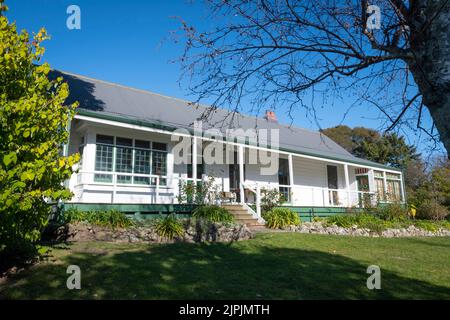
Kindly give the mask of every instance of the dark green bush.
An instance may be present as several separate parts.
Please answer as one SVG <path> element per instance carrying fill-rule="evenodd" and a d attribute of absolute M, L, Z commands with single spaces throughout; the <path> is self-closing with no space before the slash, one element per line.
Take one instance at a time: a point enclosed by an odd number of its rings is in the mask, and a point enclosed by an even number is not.
<path fill-rule="evenodd" d="M 443 220 L 449 215 L 449 212 L 447 208 L 436 201 L 430 200 L 432 201 L 427 201 L 419 205 L 417 209 L 417 217 L 420 219 Z"/>
<path fill-rule="evenodd" d="M 177 219 L 175 215 L 171 214 L 164 218 L 158 219 L 154 222 L 154 226 L 156 233 L 160 236 L 171 240 L 172 239 L 176 237 L 180 237 L 183 236 L 184 232 L 184 228 L 182 222 L 178 219 Z"/>
<path fill-rule="evenodd" d="M 222 207 L 214 205 L 204 205 L 196 208 L 193 213 L 192 217 L 199 219 L 204 219 L 213 222 L 234 222 L 234 216 L 226 209 Z"/>
<path fill-rule="evenodd" d="M 273 229 L 282 228 L 292 225 L 300 225 L 300 219 L 297 213 L 288 208 L 273 208 L 272 210 L 263 213 L 263 217 L 266 222 L 266 226 Z"/>

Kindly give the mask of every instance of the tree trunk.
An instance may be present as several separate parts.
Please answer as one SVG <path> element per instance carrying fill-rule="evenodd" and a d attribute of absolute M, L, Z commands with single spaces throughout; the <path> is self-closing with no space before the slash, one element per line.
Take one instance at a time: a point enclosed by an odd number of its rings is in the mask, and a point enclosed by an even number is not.
<path fill-rule="evenodd" d="M 427 5 L 423 12 L 418 11 L 415 15 L 412 27 L 417 26 L 417 30 L 412 30 L 411 35 L 411 46 L 416 58 L 416 59 L 408 64 L 422 95 L 422 101 L 429 111 L 450 159 L 450 32 L 449 28 L 450 14 L 450 1 L 446 3 L 446 0 L 429 0 Z M 427 26 L 424 32 L 418 32 L 423 25 Z M 436 16 L 437 10 L 441 12 Z"/>

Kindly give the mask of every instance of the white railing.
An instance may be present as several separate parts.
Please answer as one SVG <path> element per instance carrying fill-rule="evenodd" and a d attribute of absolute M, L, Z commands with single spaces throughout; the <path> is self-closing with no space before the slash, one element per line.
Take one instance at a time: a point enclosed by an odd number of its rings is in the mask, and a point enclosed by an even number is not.
<path fill-rule="evenodd" d="M 255 194 L 255 199 L 256 211 L 255 211 L 245 203 L 245 199 L 241 199 L 241 201 L 250 211 L 254 213 L 253 215 L 258 221 L 263 222 L 262 216 L 261 213 L 261 190 L 259 184 L 257 183 L 253 186 L 245 182 L 242 185 L 243 188 L 248 190 Z"/>
<path fill-rule="evenodd" d="M 340 189 L 336 189 L 307 186 L 293 186 L 281 185 L 277 186 L 273 185 L 264 185 L 264 188 L 271 189 L 279 189 L 279 187 L 286 188 L 289 195 L 285 205 L 298 206 L 312 206 L 335 207 L 351 207 L 355 206 L 362 207 L 368 205 L 376 205 L 377 200 L 375 191 L 374 192 Z M 261 185 L 257 183 L 250 184 L 246 182 L 243 183 L 243 187 L 255 194 L 255 201 L 247 201 L 251 204 L 256 205 L 258 211 L 260 210 L 261 202 Z"/>
<path fill-rule="evenodd" d="M 291 191 L 291 203 L 298 205 L 298 203 L 302 205 L 321 206 L 326 207 L 331 206 L 342 207 L 363 206 L 366 204 L 376 205 L 376 201 L 375 192 L 353 190 L 316 187 L 308 186 L 294 186 Z"/>
<path fill-rule="evenodd" d="M 248 201 L 248 204 L 256 206 L 256 210 L 253 210 L 255 218 L 261 219 L 261 203 L 262 199 L 261 192 L 261 188 L 272 189 L 285 188 L 289 191 L 290 199 L 286 204 L 297 206 L 319 206 L 328 207 L 332 206 L 343 207 L 363 206 L 367 204 L 376 205 L 376 192 L 359 191 L 354 190 L 323 188 L 322 187 L 304 186 L 294 185 L 296 186 L 260 184 L 255 182 L 251 183 L 246 181 L 240 185 L 245 190 L 249 191 L 255 195 L 253 201 Z M 82 189 L 86 186 L 111 186 L 113 193 L 113 202 L 116 195 L 117 188 L 124 187 L 145 189 L 155 197 L 153 201 L 158 202 L 160 193 L 162 189 L 169 193 L 173 193 L 174 202 L 179 191 L 179 181 L 192 182 L 196 179 L 174 176 L 162 176 L 150 174 L 144 174 L 97 171 L 78 171 L 73 187 Z M 103 175 L 111 177 L 110 181 L 95 181 L 95 175 Z M 140 183 L 132 183 L 136 177 L 147 178 L 150 184 Z M 131 183 L 123 183 L 118 180 L 118 176 L 125 177 L 131 177 Z M 163 185 L 160 183 L 163 178 L 167 182 Z M 197 179 L 198 182 L 206 179 L 206 175 L 203 179 Z M 241 199 L 241 203 L 245 204 L 245 199 Z M 223 185 L 219 188 L 223 191 Z"/>
<path fill-rule="evenodd" d="M 123 187 L 144 188 L 149 189 L 150 193 L 154 194 L 156 202 L 159 196 L 160 189 L 172 189 L 173 178 L 168 176 L 164 176 L 149 174 L 144 174 L 115 172 L 95 171 L 79 171 L 77 174 L 75 186 L 73 187 L 95 186 L 108 186 L 112 187 L 113 195 L 112 201 L 114 201 L 118 187 Z M 135 177 L 148 178 L 149 183 L 133 183 Z M 95 180 L 95 175 L 99 175 L 111 177 L 111 181 L 105 181 Z M 131 177 L 131 182 L 129 183 L 120 182 L 117 177 Z M 167 180 L 165 184 L 161 186 L 161 180 L 163 179 Z M 155 183 L 151 182 L 155 181 Z"/>

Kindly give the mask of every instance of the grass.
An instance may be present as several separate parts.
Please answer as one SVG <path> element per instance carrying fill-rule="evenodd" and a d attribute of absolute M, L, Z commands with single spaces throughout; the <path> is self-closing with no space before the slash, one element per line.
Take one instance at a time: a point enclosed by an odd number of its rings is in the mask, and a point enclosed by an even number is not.
<path fill-rule="evenodd" d="M 373 238 L 285 233 L 263 233 L 252 240 L 232 243 L 150 245 L 146 244 L 118 244 L 95 242 L 78 243 L 52 247 L 48 261 L 38 264 L 0 284 L 0 297 L 11 299 L 225 299 L 450 299 L 450 243 L 449 238 Z M 67 290 L 66 285 L 66 267 L 73 263 L 81 268 L 81 290 Z M 381 290 L 368 290 L 366 286 L 366 268 L 373 264 L 381 267 Z"/>

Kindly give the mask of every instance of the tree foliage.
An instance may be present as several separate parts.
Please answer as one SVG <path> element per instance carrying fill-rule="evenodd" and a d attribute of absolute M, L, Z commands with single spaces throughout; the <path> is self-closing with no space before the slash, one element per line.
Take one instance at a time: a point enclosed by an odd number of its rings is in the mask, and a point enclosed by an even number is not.
<path fill-rule="evenodd" d="M 437 206 L 441 206 L 446 207 L 448 212 L 450 212 L 450 161 L 446 159 L 436 159 L 430 168 L 426 168 L 426 164 L 419 160 L 409 163 L 407 168 L 405 177 L 406 189 L 408 196 L 408 202 L 418 207 L 423 206 L 429 208 L 434 208 Z"/>
<path fill-rule="evenodd" d="M 410 161 L 419 159 L 419 154 L 417 154 L 415 147 L 409 145 L 405 142 L 404 138 L 399 136 L 395 133 L 390 132 L 382 134 L 372 129 L 361 127 L 350 128 L 344 125 L 340 125 L 332 128 L 321 130 L 321 132 L 332 139 L 343 147 L 348 151 L 356 156 L 380 163 L 404 169 Z"/>
<path fill-rule="evenodd" d="M 31 38 L 25 30 L 18 34 L 15 23 L 9 23 L 6 17 L 0 15 L 0 128 L 1 132 L 0 147 L 0 252 L 15 253 L 20 245 L 32 243 L 39 239 L 42 230 L 48 221 L 51 210 L 50 203 L 71 197 L 71 192 L 62 183 L 72 175 L 72 167 L 79 159 L 79 155 L 63 156 L 63 146 L 68 140 L 68 124 L 75 112 L 76 104 L 65 106 L 64 102 L 68 95 L 68 85 L 60 78 L 53 81 L 49 80 L 48 75 L 50 68 L 47 63 L 38 65 L 44 53 L 41 43 L 48 38 L 44 28 Z"/>

